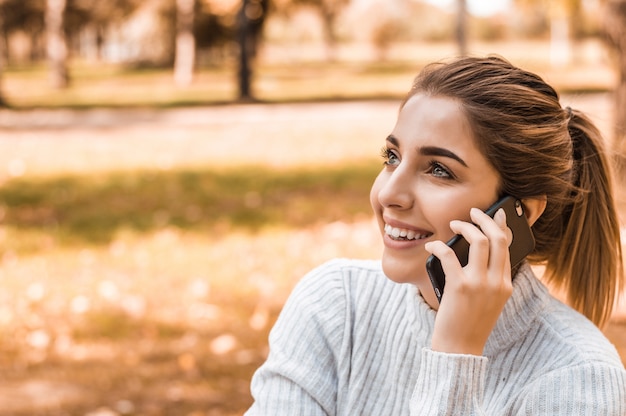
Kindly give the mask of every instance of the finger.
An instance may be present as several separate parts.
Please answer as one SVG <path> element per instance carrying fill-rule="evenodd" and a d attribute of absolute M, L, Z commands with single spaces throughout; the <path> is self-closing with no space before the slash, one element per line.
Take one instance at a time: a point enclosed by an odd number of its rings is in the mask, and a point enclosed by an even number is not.
<path fill-rule="evenodd" d="M 496 214 L 496 218 L 493 219 L 483 212 L 477 209 L 472 209 L 470 215 L 473 221 L 480 227 L 482 232 L 488 240 L 489 252 L 488 264 L 496 271 L 501 273 L 506 258 L 510 257 L 509 250 L 509 242 L 506 230 L 509 228 L 506 225 L 506 214 L 500 209 Z"/>
<path fill-rule="evenodd" d="M 451 228 L 455 233 L 460 234 L 466 239 L 470 246 L 468 256 L 468 265 L 472 268 L 480 268 L 482 275 L 486 270 L 489 259 L 489 241 L 486 235 L 475 225 L 469 222 L 457 221 L 452 221 L 450 224 Z"/>
<path fill-rule="evenodd" d="M 495 222 L 506 234 L 507 240 L 507 244 L 509 248 L 512 243 L 513 237 L 511 229 L 507 225 L 506 216 L 506 212 L 501 207 L 496 213 L 494 217 Z"/>
<path fill-rule="evenodd" d="M 425 249 L 439 259 L 443 270 L 446 276 L 446 280 L 454 280 L 454 276 L 459 276 L 462 272 L 462 268 L 456 255 L 452 249 L 442 241 L 438 240 L 436 241 L 425 243 Z"/>

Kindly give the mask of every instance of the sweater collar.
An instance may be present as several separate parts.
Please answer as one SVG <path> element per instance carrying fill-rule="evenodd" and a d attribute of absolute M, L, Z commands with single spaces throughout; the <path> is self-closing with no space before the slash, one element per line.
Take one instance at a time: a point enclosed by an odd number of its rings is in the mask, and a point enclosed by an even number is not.
<path fill-rule="evenodd" d="M 513 281 L 513 294 L 506 304 L 485 346 L 484 355 L 488 357 L 494 355 L 516 342 L 526 334 L 536 320 L 541 316 L 550 295 L 547 289 L 537 278 L 534 274 L 531 267 L 525 262 L 520 267 Z M 415 288 L 413 285 L 411 298 L 413 305 L 412 309 L 416 312 L 414 326 L 416 332 L 421 333 L 425 332 L 430 340 L 432 335 L 436 313 L 424 300 L 419 294 L 415 297 Z"/>

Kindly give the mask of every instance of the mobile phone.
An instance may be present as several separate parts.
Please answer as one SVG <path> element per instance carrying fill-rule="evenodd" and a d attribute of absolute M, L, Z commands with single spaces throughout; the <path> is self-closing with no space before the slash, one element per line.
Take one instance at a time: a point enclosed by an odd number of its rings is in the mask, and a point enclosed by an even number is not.
<path fill-rule="evenodd" d="M 526 256 L 532 252 L 535 246 L 535 240 L 526 218 L 522 201 L 511 196 L 504 196 L 484 212 L 492 218 L 500 208 L 504 209 L 506 216 L 507 226 L 511 229 L 513 238 L 512 242 L 509 247 L 511 267 L 513 268 L 523 260 Z M 427 260 L 426 267 L 432 286 L 440 303 L 443 295 L 445 283 L 445 275 L 439 259 L 432 254 Z M 469 243 L 460 235 L 456 235 L 445 244 L 452 248 L 463 267 L 468 264 Z"/>

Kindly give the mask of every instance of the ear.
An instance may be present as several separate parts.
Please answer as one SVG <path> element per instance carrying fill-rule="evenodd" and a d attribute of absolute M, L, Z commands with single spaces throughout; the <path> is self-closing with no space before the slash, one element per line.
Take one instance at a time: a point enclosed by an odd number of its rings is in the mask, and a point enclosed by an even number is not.
<path fill-rule="evenodd" d="M 543 213 L 546 207 L 547 203 L 547 195 L 542 195 L 542 196 L 530 198 L 525 198 L 521 200 L 525 208 L 525 214 L 527 218 L 529 225 L 532 226 L 536 221 Z"/>

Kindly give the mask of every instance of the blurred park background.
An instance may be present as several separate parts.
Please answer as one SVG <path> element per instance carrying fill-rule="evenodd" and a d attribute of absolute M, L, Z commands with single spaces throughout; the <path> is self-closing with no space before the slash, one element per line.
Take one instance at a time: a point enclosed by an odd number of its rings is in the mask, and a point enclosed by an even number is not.
<path fill-rule="evenodd" d="M 381 166 L 378 151 L 394 123 L 399 104 L 419 69 L 429 62 L 461 54 L 498 54 L 541 75 L 557 88 L 565 105 L 586 110 L 604 133 L 619 168 L 626 150 L 626 1 L 612 0 L 438 0 L 0 0 L 0 415 L 240 415 L 250 405 L 249 378 L 267 354 L 267 334 L 292 286 L 309 269 L 332 257 L 378 258 L 381 247 L 368 206 L 369 187 Z M 626 307 L 622 301 L 605 331 L 626 361 Z M 623 224 L 626 212 L 623 170 L 618 170 L 618 196 Z"/>

